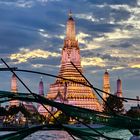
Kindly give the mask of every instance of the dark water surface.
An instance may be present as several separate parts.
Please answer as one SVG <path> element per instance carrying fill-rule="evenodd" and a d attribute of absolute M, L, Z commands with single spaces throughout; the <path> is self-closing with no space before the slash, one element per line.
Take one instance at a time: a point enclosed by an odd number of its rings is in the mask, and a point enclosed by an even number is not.
<path fill-rule="evenodd" d="M 69 135 L 67 132 L 58 130 L 59 131 L 55 130 L 51 130 L 47 131 L 39 131 L 35 133 L 32 134 L 24 139 L 25 140 L 73 140 Z M 130 136 L 131 138 L 131 133 L 127 130 L 117 130 L 119 131 L 115 131 L 104 134 L 111 137 L 121 138 L 123 140 L 129 140 Z M 2 135 L 10 132 L 0 132 L 0 135 Z M 101 138 L 99 138 L 99 140 L 104 140 Z M 78 137 L 77 140 L 79 140 Z"/>

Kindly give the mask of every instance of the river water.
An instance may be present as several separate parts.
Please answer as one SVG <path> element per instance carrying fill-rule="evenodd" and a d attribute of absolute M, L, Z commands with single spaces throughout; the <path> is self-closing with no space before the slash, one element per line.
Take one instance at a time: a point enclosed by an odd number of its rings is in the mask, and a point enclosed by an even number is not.
<path fill-rule="evenodd" d="M 73 140 L 69 135 L 67 132 L 58 130 L 59 131 L 53 130 L 46 131 L 47 130 L 43 131 L 39 131 L 35 133 L 34 133 L 29 136 L 23 139 L 26 140 Z M 117 130 L 119 131 L 115 131 L 108 133 L 104 134 L 111 137 L 120 138 L 123 140 L 129 140 L 130 136 L 131 138 L 131 133 L 127 130 Z M 0 132 L 0 136 L 1 135 L 8 133 L 9 132 Z M 98 138 L 100 139 L 98 140 L 104 140 L 102 139 Z M 77 140 L 79 140 L 78 138 Z"/>

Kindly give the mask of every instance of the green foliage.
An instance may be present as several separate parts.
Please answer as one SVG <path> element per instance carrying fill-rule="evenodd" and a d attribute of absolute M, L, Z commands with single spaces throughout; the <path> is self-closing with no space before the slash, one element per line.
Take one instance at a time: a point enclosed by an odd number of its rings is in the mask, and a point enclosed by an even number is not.
<path fill-rule="evenodd" d="M 14 115 L 18 113 L 19 112 L 19 108 L 16 106 L 11 106 L 7 112 L 8 112 L 8 115 Z"/>
<path fill-rule="evenodd" d="M 113 96 L 109 96 L 106 101 L 107 103 L 106 105 L 105 102 L 103 108 L 105 113 L 112 113 L 112 111 L 118 114 L 122 114 L 124 111 L 123 101 L 122 100 L 118 98 Z"/>
<path fill-rule="evenodd" d="M 31 115 L 34 116 L 34 120 L 35 118 L 34 122 L 35 121 L 38 123 L 46 123 L 47 121 L 46 117 L 38 113 L 35 113 Z"/>
<path fill-rule="evenodd" d="M 31 113 L 22 105 L 18 106 L 11 106 L 7 112 L 7 115 L 16 115 L 19 111 L 23 113 L 25 117 L 31 117 Z"/>
<path fill-rule="evenodd" d="M 29 119 L 30 120 L 34 123 L 40 123 L 38 124 L 43 123 L 45 123 L 47 121 L 46 117 L 45 117 L 42 115 L 36 112 L 37 113 L 33 113 L 33 114 L 28 111 L 24 106 L 25 105 L 20 104 L 19 106 L 15 106 L 15 105 L 9 107 L 9 109 L 8 110 L 4 109 L 6 108 L 0 107 L 0 116 L 8 116 L 6 117 L 10 116 L 14 116 L 20 112 L 24 115 L 24 117 Z"/>
<path fill-rule="evenodd" d="M 5 108 L 4 107 L 0 107 L 0 116 L 4 116 L 7 115 L 7 112 Z"/>
<path fill-rule="evenodd" d="M 65 113 L 60 113 L 56 119 L 58 120 L 56 121 L 57 120 L 53 120 L 53 124 L 58 124 L 59 123 L 64 124 L 68 124 L 70 118 L 65 115 Z"/>

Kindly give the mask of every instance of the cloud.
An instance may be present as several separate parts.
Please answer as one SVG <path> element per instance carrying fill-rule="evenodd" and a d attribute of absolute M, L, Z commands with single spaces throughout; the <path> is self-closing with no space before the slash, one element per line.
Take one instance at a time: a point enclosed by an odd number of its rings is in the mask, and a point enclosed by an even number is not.
<path fill-rule="evenodd" d="M 36 6 L 37 5 L 42 5 L 46 6 L 47 3 L 52 2 L 58 2 L 62 0 L 0 0 L 0 4 L 3 5 L 10 6 L 11 7 L 26 8 L 31 8 Z"/>
<path fill-rule="evenodd" d="M 127 19 L 116 22 L 117 23 L 122 25 L 123 26 L 130 26 L 130 24 L 133 28 L 134 29 L 140 29 L 140 20 L 139 16 L 140 12 L 140 7 L 139 6 L 135 7 L 131 7 L 127 5 L 124 5 L 123 8 L 128 11 L 130 12 L 130 17 L 127 18 Z M 116 7 L 115 5 L 114 7 Z"/>
<path fill-rule="evenodd" d="M 58 2 L 62 0 L 37 0 L 39 2 L 44 3 L 53 2 L 57 2 L 58 1 Z"/>
<path fill-rule="evenodd" d="M 56 35 L 58 34 L 50 34 L 44 29 L 38 29 L 39 34 L 43 37 L 49 39 L 54 38 L 52 39 L 56 38 L 64 40 L 63 39 L 66 37 L 64 35 L 60 34 Z"/>
<path fill-rule="evenodd" d="M 99 19 L 95 18 L 92 14 L 93 13 L 87 13 L 89 14 L 85 13 L 87 14 L 75 14 L 75 17 L 80 19 L 84 19 L 92 22 L 99 22 Z"/>
<path fill-rule="evenodd" d="M 83 42 L 85 46 L 82 48 L 81 47 L 81 51 L 93 50 L 98 49 L 102 47 L 100 44 L 95 41 L 94 40 L 93 38 L 92 40 L 88 41 L 83 41 L 82 44 Z"/>
<path fill-rule="evenodd" d="M 27 0 L 29 1 L 25 0 L 12 0 L 14 1 L 8 0 L 2 1 L 0 0 L 0 4 L 3 4 L 9 6 L 13 6 L 23 8 L 31 8 L 34 4 L 33 0 Z"/>
<path fill-rule="evenodd" d="M 33 50 L 22 48 L 21 48 L 19 53 L 13 54 L 10 55 L 10 59 L 13 60 L 17 60 L 17 63 L 21 63 L 29 61 L 27 60 L 29 59 L 42 58 L 46 58 L 46 59 L 50 57 L 50 56 L 53 57 L 59 57 L 60 55 L 60 54 L 53 52 L 46 51 L 39 49 Z"/>
<path fill-rule="evenodd" d="M 127 39 L 131 38 L 131 33 L 128 31 L 127 30 L 115 29 L 113 32 L 105 33 L 100 37 L 91 38 L 93 39 L 89 41 L 84 40 L 84 36 L 83 38 L 81 33 L 81 37 L 82 37 L 80 41 L 80 42 L 85 44 L 85 47 L 80 50 L 92 50 L 102 48 L 104 48 L 105 44 L 106 44 L 111 41 L 111 42 L 113 41 Z M 89 36 L 91 35 L 86 34 Z M 116 46 L 119 47 L 119 46 L 120 45 Z M 112 46 L 114 45 L 109 45 Z"/>
<path fill-rule="evenodd" d="M 106 4 L 107 5 L 112 4 L 116 5 L 125 4 L 132 6 L 136 6 L 138 2 L 137 0 L 132 0 L 134 1 L 130 0 L 122 0 L 124 1 L 120 0 L 114 0 L 116 1 L 112 0 L 93 0 L 95 1 L 91 0 L 87 0 L 85 1 L 89 2 L 94 5 L 101 5 Z"/>
<path fill-rule="evenodd" d="M 131 48 L 129 50 L 123 49 L 115 48 L 113 49 L 109 49 L 105 51 L 107 52 L 103 52 L 111 56 L 112 57 L 124 58 L 128 59 L 130 59 L 128 58 L 133 59 L 134 62 L 134 58 L 140 58 L 139 53 L 138 55 L 138 51 L 136 54 L 132 53 Z"/>
<path fill-rule="evenodd" d="M 104 67 L 105 65 L 105 61 L 102 59 L 98 57 L 89 58 L 87 57 L 83 57 L 81 63 L 82 66 L 95 66 Z"/>
<path fill-rule="evenodd" d="M 39 34 L 42 36 L 46 38 L 51 38 L 51 36 L 43 29 L 38 29 Z"/>
<path fill-rule="evenodd" d="M 31 65 L 35 68 L 41 68 L 45 66 L 42 64 L 33 64 Z"/>
<path fill-rule="evenodd" d="M 57 68 L 59 69 L 60 67 L 60 65 L 57 65 L 53 66 L 55 65 L 42 64 L 31 64 L 32 67 L 37 68 L 41 68 L 45 67 L 46 69 L 46 66 L 54 69 Z"/>
<path fill-rule="evenodd" d="M 117 47 L 122 48 L 127 48 L 134 47 L 134 44 L 133 44 L 129 42 L 125 41 L 126 42 L 119 42 L 121 43 L 111 45 L 110 47 L 115 48 L 119 48 Z"/>
<path fill-rule="evenodd" d="M 16 5 L 17 7 L 26 8 L 31 8 L 33 5 L 34 4 L 33 1 L 27 0 L 29 1 L 24 0 L 21 0 L 17 1 Z"/>
<path fill-rule="evenodd" d="M 110 33 L 106 33 L 104 34 L 105 38 L 106 39 L 113 40 L 117 39 L 121 39 L 130 38 L 131 36 L 130 37 L 131 33 L 127 30 L 115 29 L 114 31 Z"/>
<path fill-rule="evenodd" d="M 129 67 L 133 68 L 139 68 L 140 70 L 140 64 L 134 64 Z"/>
<path fill-rule="evenodd" d="M 131 38 L 131 32 L 130 32 L 127 30 L 123 30 L 116 28 L 118 29 L 114 29 L 114 31 L 108 33 L 104 33 L 103 36 L 95 38 L 94 37 L 94 41 L 98 42 L 102 42 L 108 40 L 106 41 L 110 40 L 108 41 L 113 40 L 124 39 Z"/>
<path fill-rule="evenodd" d="M 135 90 L 132 86 L 137 78 L 139 83 L 139 67 L 140 47 L 139 49 L 140 39 L 139 35 L 140 29 L 140 12 L 139 1 L 135 0 L 105 0 L 85 0 L 83 1 L 79 0 L 71 2 L 72 1 L 52 0 L 0 0 L 0 14 L 1 20 L 0 25 L 0 56 L 4 57 L 7 62 L 13 66 L 15 63 L 17 67 L 29 69 L 34 69 L 42 71 L 47 71 L 56 74 L 59 69 L 60 59 L 61 55 L 60 51 L 63 46 L 63 40 L 65 37 L 65 25 L 67 18 L 67 14 L 70 6 L 74 14 L 73 16 L 76 23 L 77 37 L 79 41 L 79 45 L 81 52 L 82 61 L 81 62 L 89 78 L 93 79 L 90 72 L 95 71 L 98 75 L 98 80 L 100 85 L 103 72 L 104 69 L 109 69 L 112 74 L 111 78 L 121 74 L 121 78 L 124 78 L 125 83 L 130 83 L 125 87 L 131 87 Z M 35 87 L 35 79 L 32 83 Z M 131 75 L 131 80 L 130 79 L 129 75 Z M 81 7 L 85 7 L 82 10 Z M 57 54 L 52 55 L 53 53 Z M 0 80 L 6 79 L 4 78 Z"/>
<path fill-rule="evenodd" d="M 109 70 L 118 70 L 125 69 L 125 67 L 117 66 L 118 67 L 113 67 Z"/>
<path fill-rule="evenodd" d="M 80 31 L 77 35 L 78 42 L 81 43 L 86 44 L 87 43 L 85 39 L 85 38 L 90 36 L 91 35 L 81 32 Z"/>

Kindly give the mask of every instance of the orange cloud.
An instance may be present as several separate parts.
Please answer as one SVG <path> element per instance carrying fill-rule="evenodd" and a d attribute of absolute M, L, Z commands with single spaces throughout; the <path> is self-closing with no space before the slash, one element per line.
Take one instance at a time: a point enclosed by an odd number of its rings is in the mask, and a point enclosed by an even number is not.
<path fill-rule="evenodd" d="M 19 53 L 11 54 L 10 57 L 11 60 L 17 60 L 17 63 L 21 63 L 26 62 L 29 60 L 27 59 L 34 58 L 32 59 L 37 58 L 47 58 L 51 56 L 54 57 L 59 57 L 60 55 L 60 54 L 53 52 L 46 51 L 39 49 L 33 50 L 22 48 L 21 48 Z"/>

